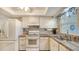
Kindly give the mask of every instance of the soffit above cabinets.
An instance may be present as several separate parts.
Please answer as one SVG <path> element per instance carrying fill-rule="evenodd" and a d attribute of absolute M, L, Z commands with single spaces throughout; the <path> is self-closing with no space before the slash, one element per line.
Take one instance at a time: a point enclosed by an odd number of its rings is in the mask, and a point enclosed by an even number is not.
<path fill-rule="evenodd" d="M 64 8 L 62 7 L 28 7 L 30 8 L 26 11 L 25 11 L 21 9 L 19 8 L 21 7 L 1 7 L 0 9 L 0 13 L 2 13 L 6 15 L 9 15 L 11 17 L 18 17 L 31 16 L 54 16 L 58 13 L 59 13 L 60 10 Z"/>
<path fill-rule="evenodd" d="M 48 9 L 46 15 L 51 16 L 56 16 L 60 14 L 64 9 L 66 7 L 48 7 Z"/>

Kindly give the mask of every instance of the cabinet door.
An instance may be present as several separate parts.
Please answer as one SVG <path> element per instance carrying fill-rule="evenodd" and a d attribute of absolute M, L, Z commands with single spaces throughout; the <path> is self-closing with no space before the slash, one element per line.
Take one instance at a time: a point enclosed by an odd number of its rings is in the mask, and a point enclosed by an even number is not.
<path fill-rule="evenodd" d="M 59 45 L 59 50 L 62 51 L 69 51 L 69 49 L 68 49 L 62 45 Z"/>
<path fill-rule="evenodd" d="M 0 51 L 15 51 L 15 47 L 16 49 L 15 45 L 15 41 L 0 41 Z"/>
<path fill-rule="evenodd" d="M 50 50 L 53 51 L 58 51 L 58 44 L 54 39 L 50 38 Z"/>
<path fill-rule="evenodd" d="M 19 50 L 26 50 L 26 47 L 25 40 L 22 40 L 22 42 L 20 42 L 19 46 Z"/>
<path fill-rule="evenodd" d="M 49 50 L 49 48 L 48 37 L 41 37 L 40 40 L 40 50 Z"/>
<path fill-rule="evenodd" d="M 20 37 L 19 42 L 19 50 L 26 50 L 26 38 L 24 37 Z"/>
<path fill-rule="evenodd" d="M 21 45 L 25 45 L 26 43 L 26 38 L 22 38 L 21 40 L 20 38 L 19 44 Z"/>

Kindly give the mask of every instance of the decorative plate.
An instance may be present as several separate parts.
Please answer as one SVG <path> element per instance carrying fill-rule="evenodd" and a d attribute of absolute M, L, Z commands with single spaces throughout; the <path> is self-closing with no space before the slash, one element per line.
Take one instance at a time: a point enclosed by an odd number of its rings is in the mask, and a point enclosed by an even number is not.
<path fill-rule="evenodd" d="M 70 30 L 73 30 L 71 31 L 75 30 L 75 25 L 70 25 Z"/>

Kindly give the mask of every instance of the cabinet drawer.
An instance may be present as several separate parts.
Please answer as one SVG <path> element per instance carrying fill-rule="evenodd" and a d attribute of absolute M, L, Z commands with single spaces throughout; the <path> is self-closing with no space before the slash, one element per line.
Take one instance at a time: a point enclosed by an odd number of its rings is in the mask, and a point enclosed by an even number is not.
<path fill-rule="evenodd" d="M 18 42 L 26 42 L 26 40 L 21 40 Z"/>
<path fill-rule="evenodd" d="M 58 51 L 58 49 L 59 43 L 55 41 L 55 40 L 51 38 L 50 41 L 50 50 L 53 51 Z"/>

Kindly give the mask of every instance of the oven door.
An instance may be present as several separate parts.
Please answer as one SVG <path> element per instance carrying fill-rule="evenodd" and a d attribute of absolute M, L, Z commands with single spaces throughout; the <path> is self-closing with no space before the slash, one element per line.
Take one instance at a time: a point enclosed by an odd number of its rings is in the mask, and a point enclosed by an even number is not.
<path fill-rule="evenodd" d="M 38 39 L 34 38 L 36 39 L 32 38 L 33 39 L 29 38 L 30 39 L 26 40 L 26 46 L 27 48 L 34 47 L 39 47 L 39 39 L 37 38 Z"/>

